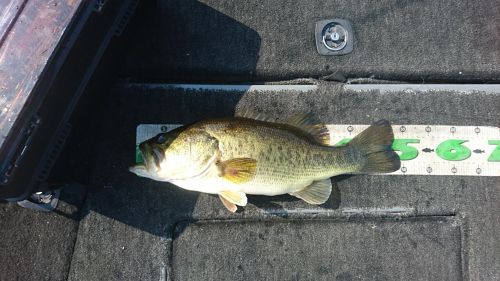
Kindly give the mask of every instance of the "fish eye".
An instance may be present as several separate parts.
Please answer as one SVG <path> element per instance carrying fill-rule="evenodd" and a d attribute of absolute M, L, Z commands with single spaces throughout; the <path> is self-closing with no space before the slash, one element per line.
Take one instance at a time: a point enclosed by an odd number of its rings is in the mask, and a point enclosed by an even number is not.
<path fill-rule="evenodd" d="M 165 134 L 160 134 L 158 135 L 156 140 L 158 144 L 162 144 L 166 142 L 167 139 Z"/>

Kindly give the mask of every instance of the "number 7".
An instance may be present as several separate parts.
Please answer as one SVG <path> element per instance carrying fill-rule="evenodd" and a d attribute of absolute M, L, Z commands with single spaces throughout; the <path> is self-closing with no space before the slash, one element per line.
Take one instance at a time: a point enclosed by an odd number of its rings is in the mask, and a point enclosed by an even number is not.
<path fill-rule="evenodd" d="M 491 154 L 488 159 L 488 162 L 500 162 L 500 140 L 489 140 L 488 143 L 490 145 L 496 145 L 496 147 Z"/>

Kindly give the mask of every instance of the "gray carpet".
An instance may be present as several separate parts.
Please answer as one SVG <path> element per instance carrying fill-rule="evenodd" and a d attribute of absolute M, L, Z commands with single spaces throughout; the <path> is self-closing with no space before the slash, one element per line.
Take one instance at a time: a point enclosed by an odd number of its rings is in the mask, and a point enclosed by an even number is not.
<path fill-rule="evenodd" d="M 55 212 L 48 213 L 24 209 L 13 203 L 0 203 L 0 280 L 4 281 L 17 280 L 66 280 L 68 275 L 79 225 L 80 215 L 79 211 L 84 199 L 85 190 L 80 186 L 68 186 L 61 194 L 61 199 Z"/>
<path fill-rule="evenodd" d="M 250 108 L 278 117 L 304 110 L 312 110 L 328 123 L 369 123 L 382 117 L 397 123 L 423 124 L 496 125 L 500 119 L 498 94 L 486 92 L 455 93 L 446 91 L 424 92 L 405 91 L 389 93 L 347 90 L 336 84 L 322 84 L 317 91 L 305 93 L 287 92 L 255 92 L 243 94 L 234 92 L 164 90 L 145 87 L 120 87 L 115 90 L 108 113 L 103 119 L 102 130 L 98 137 L 101 141 L 92 175 L 92 183 L 100 190 L 89 194 L 79 232 L 69 276 L 70 280 L 176 280 L 196 280 L 206 276 L 246 280 L 252 270 L 245 258 L 254 259 L 258 266 L 267 270 L 260 274 L 270 281 L 285 275 L 292 280 L 319 280 L 334 276 L 341 280 L 356 280 L 357 276 L 378 276 L 383 280 L 419 279 L 438 280 L 448 279 L 495 280 L 500 278 L 500 272 L 497 266 L 500 255 L 500 242 L 496 233 L 500 230 L 499 209 L 500 181 L 493 177 L 405 176 L 367 176 L 341 177 L 335 180 L 334 193 L 330 201 L 316 208 L 289 196 L 249 196 L 249 205 L 241 213 L 229 214 L 215 196 L 182 190 L 171 185 L 136 177 L 126 169 L 134 160 L 135 127 L 141 123 L 187 123 L 198 119 L 232 115 L 235 109 Z M 347 209 L 392 208 L 404 208 L 402 213 L 347 213 Z M 295 256 L 313 257 L 312 252 L 321 253 L 322 260 L 317 263 L 302 260 Z M 256 252 L 232 253 L 226 247 L 248 251 L 250 244 Z M 365 231 L 372 227 L 374 234 L 367 243 Z M 445 108 L 461 105 L 460 115 Z M 217 224 L 210 221 L 231 219 L 234 223 Z M 277 247 L 280 241 L 293 244 L 286 247 Z M 323 223 L 308 222 L 317 219 L 327 221 Z M 207 224 L 191 223 L 200 219 Z M 227 236 L 228 246 L 221 242 Z M 398 266 L 389 265 L 398 259 Z M 250 224 L 255 220 L 267 222 Z M 261 236 L 271 242 L 260 241 Z M 357 262 L 363 256 L 363 265 Z M 270 250 L 274 255 L 265 256 Z"/>
<path fill-rule="evenodd" d="M 292 220 L 265 222 L 204 222 L 177 226 L 184 231 L 173 243 L 173 280 L 345 280 L 461 280 L 461 237 L 460 225 L 444 217 L 434 217 L 430 219 L 405 219 L 398 221 L 365 220 L 361 221 L 306 220 L 296 221 Z"/>
<path fill-rule="evenodd" d="M 122 74 L 139 80 L 208 81 L 241 81 L 258 80 L 271 81 L 295 78 L 329 76 L 333 79 L 372 77 L 379 79 L 426 82 L 444 81 L 453 82 L 499 80 L 500 70 L 500 6 L 496 0 L 466 1 L 398 1 L 394 0 L 374 1 L 351 1 L 331 0 L 293 1 L 289 0 L 261 1 L 166 0 L 156 2 L 150 1 L 139 13 L 142 19 L 134 22 L 128 46 L 130 48 Z M 326 57 L 318 55 L 314 42 L 314 25 L 317 20 L 329 18 L 343 18 L 351 21 L 355 31 L 354 51 L 350 54 L 338 57 Z"/>

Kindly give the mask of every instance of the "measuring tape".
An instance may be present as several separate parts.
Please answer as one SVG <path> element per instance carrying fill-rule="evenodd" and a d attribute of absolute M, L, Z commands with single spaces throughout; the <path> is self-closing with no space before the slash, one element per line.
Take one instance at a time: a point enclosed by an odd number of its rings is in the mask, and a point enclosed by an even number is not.
<path fill-rule="evenodd" d="M 398 153 L 401 160 L 401 168 L 389 175 L 451 175 L 474 176 L 500 176 L 500 128 L 484 126 L 455 126 L 433 125 L 392 125 L 395 137 L 392 147 Z M 339 146 L 347 144 L 350 140 L 370 125 L 326 125 L 330 133 L 330 145 Z M 142 124 L 137 126 L 136 137 L 136 162 L 142 162 L 142 157 L 138 147 L 140 143 L 162 132 L 167 132 L 181 126 L 177 124 Z"/>

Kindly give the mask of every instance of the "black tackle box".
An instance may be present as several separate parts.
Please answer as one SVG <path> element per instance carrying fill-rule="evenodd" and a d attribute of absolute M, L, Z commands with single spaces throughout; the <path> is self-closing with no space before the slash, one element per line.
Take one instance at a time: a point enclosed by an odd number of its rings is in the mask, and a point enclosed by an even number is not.
<path fill-rule="evenodd" d="M 43 184 L 64 144 L 71 129 L 70 117 L 111 40 L 120 35 L 137 4 L 135 0 L 116 1 L 108 0 L 87 1 L 83 0 L 67 1 L 27 1 L 7 0 L 0 13 L 0 116 L 0 199 L 11 201 L 22 200 L 36 190 L 42 190 L 47 187 Z"/>

